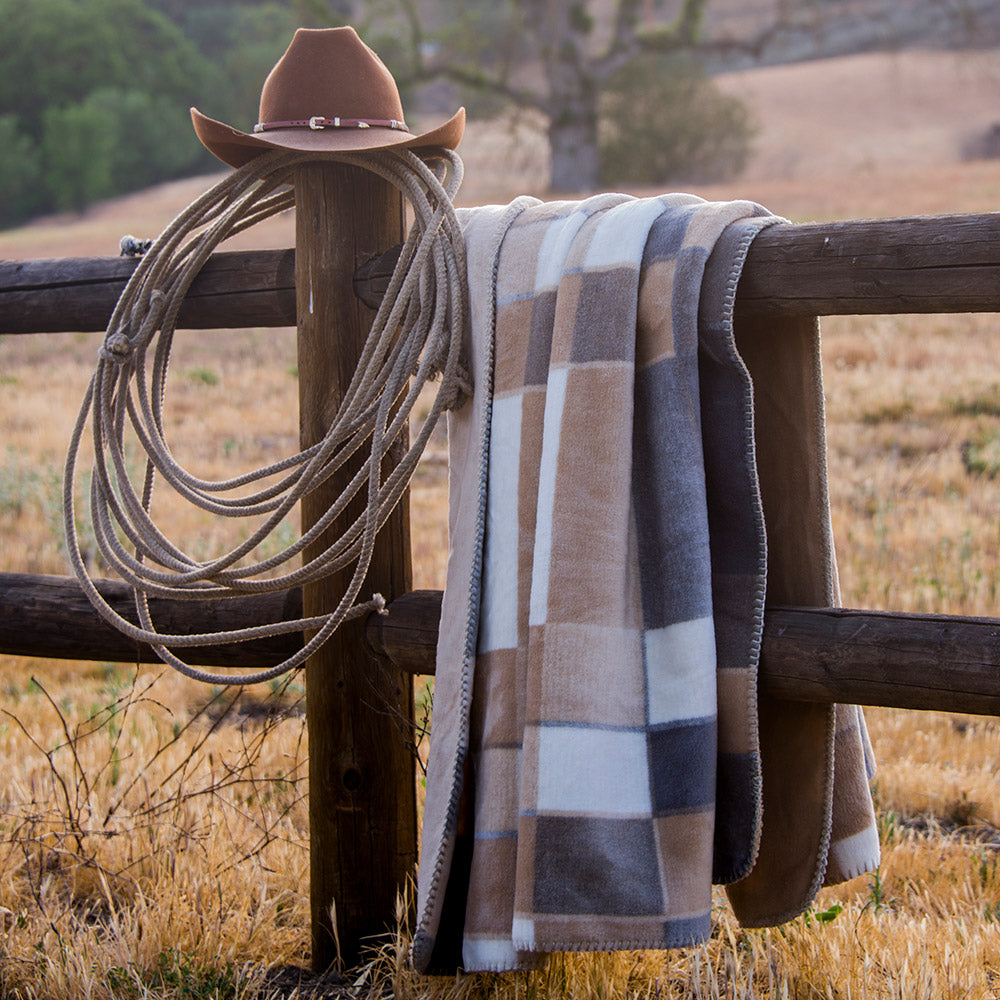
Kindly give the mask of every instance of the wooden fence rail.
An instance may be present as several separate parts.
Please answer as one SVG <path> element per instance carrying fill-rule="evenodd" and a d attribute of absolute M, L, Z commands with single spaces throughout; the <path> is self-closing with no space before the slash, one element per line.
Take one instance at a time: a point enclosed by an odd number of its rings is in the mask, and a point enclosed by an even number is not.
<path fill-rule="evenodd" d="M 796 701 L 843 702 L 911 709 L 932 709 L 1000 716 L 1000 619 L 853 610 L 771 607 L 766 612 L 760 670 L 761 683 L 781 697 Z M 150 647 L 132 642 L 100 619 L 73 577 L 0 573 L 0 652 L 14 655 L 121 662 L 160 662 Z M 413 591 L 391 602 L 388 616 L 370 615 L 364 635 L 372 651 L 411 674 L 433 674 L 442 593 L 438 591 Z M 291 590 L 280 593 L 210 602 L 149 599 L 153 619 L 163 631 L 198 632 L 295 619 L 301 614 L 301 591 Z M 206 647 L 187 653 L 195 662 L 209 666 L 264 668 L 297 650 L 299 637 L 288 635 L 236 645 Z M 134 600 L 130 589 L 119 581 L 98 581 L 99 590 L 117 612 L 134 620 Z"/>
<path fill-rule="evenodd" d="M 774 226 L 759 235 L 751 247 L 738 292 L 736 308 L 755 313 L 823 315 L 1000 311 L 1000 213 L 990 213 Z M 103 330 L 137 260 L 113 258 L 0 261 L 0 333 L 78 332 Z M 219 253 L 213 256 L 193 283 L 180 315 L 180 327 L 206 329 L 295 326 L 294 250 Z M 355 292 L 373 302 L 384 288 L 395 257 L 391 251 L 363 263 L 355 277 Z"/>

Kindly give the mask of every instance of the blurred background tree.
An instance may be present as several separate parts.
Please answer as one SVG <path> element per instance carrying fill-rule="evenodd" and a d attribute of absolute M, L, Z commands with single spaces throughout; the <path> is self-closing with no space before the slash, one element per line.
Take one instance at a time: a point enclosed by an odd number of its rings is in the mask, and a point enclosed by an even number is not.
<path fill-rule="evenodd" d="M 721 91 L 698 63 L 681 55 L 643 53 L 616 72 L 602 90 L 599 100 L 599 134 L 600 180 L 605 185 L 625 184 L 651 186 L 697 179 L 701 183 L 720 182 L 739 175 L 748 161 L 757 127 L 745 103 Z"/>
<path fill-rule="evenodd" d="M 0 66 L 0 119 L 7 141 L 0 143 L 0 175 L 6 183 L 0 206 L 5 224 L 51 209 L 80 209 L 93 200 L 116 192 L 132 190 L 206 166 L 197 145 L 177 142 L 190 102 L 215 87 L 218 73 L 175 24 L 140 0 L 0 0 L 0 20 L 4 57 Z"/>
<path fill-rule="evenodd" d="M 648 93 L 676 93 L 677 67 L 660 83 L 655 59 L 625 73 L 640 55 L 688 50 L 695 42 L 705 0 L 684 0 L 671 23 L 647 30 L 640 27 L 639 0 L 607 0 L 599 23 L 591 0 L 175 0 L 0 0 L 0 225 L 11 225 L 38 213 L 82 209 L 94 200 L 219 167 L 192 137 L 187 108 L 194 104 L 208 114 L 247 129 L 256 121 L 260 85 L 297 27 L 352 23 L 393 70 L 409 108 L 432 81 L 447 81 L 448 99 L 466 103 L 475 117 L 490 117 L 507 109 L 539 111 L 547 122 L 554 190 L 575 191 L 633 178 L 618 169 L 613 128 L 599 145 L 599 119 L 620 115 L 633 99 L 652 113 Z M 699 76 L 699 94 L 710 92 L 711 79 Z"/>
<path fill-rule="evenodd" d="M 0 189 L 0 225 L 10 225 L 40 212 L 81 209 L 96 199 L 140 189 L 173 178 L 217 170 L 220 166 L 193 137 L 188 110 L 192 104 L 249 128 L 256 120 L 261 81 L 286 46 L 298 20 L 294 4 L 282 3 L 196 2 L 179 0 L 0 0 Z"/>
<path fill-rule="evenodd" d="M 602 168 L 601 120 L 608 108 L 641 105 L 644 113 L 655 110 L 650 84 L 658 98 L 673 99 L 689 84 L 695 84 L 703 106 L 714 113 L 720 105 L 706 99 L 716 90 L 709 77 L 701 73 L 694 59 L 703 44 L 700 35 L 706 0 L 680 0 L 672 17 L 638 0 L 448 0 L 448 15 L 436 23 L 421 16 L 417 0 L 398 0 L 410 38 L 411 75 L 417 78 L 446 77 L 467 90 L 521 109 L 538 111 L 545 118 L 550 156 L 550 186 L 558 192 L 593 191 L 602 182 L 615 184 L 631 179 L 604 156 Z M 691 116 L 687 121 L 688 130 L 699 129 L 708 134 L 728 122 Z M 747 146 L 752 132 L 745 129 L 733 143 Z M 673 142 L 670 131 L 656 137 L 667 146 Z M 667 56 L 689 55 L 689 59 L 664 61 Z M 647 117 L 644 127 L 647 133 L 655 126 Z M 604 99 L 613 90 L 622 100 Z M 669 72 L 663 81 L 657 75 L 663 68 Z"/>
<path fill-rule="evenodd" d="M 714 0 L 30 0 L 0 1 L 0 227 L 52 210 L 80 210 L 94 200 L 221 167 L 192 136 L 188 106 L 248 130 L 256 120 L 261 83 L 297 28 L 351 23 L 392 69 L 409 113 L 449 111 L 462 102 L 475 120 L 520 115 L 547 132 L 551 190 L 582 193 L 603 186 L 725 180 L 738 174 L 752 149 L 754 127 L 742 102 L 722 94 L 710 72 L 909 43 L 986 44 L 993 36 L 978 30 L 996 0 L 966 0 L 949 14 L 952 33 L 943 32 L 941 5 L 923 0 L 903 17 L 890 0 L 776 0 L 748 9 Z"/>

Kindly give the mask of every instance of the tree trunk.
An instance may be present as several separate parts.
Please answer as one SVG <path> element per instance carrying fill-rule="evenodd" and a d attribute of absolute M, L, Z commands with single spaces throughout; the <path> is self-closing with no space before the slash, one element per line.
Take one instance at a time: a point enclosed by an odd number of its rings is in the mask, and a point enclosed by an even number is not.
<path fill-rule="evenodd" d="M 552 116 L 548 131 L 551 160 L 550 175 L 550 186 L 553 191 L 563 193 L 581 193 L 593 191 L 599 186 L 599 162 L 597 116 L 596 107 L 577 107 L 570 110 L 564 108 Z M 575 103 L 580 106 L 583 102 L 578 99 Z"/>
<path fill-rule="evenodd" d="M 599 161 L 597 144 L 598 102 L 598 82 L 593 75 L 589 47 L 594 23 L 583 0 L 524 0 L 525 14 L 538 39 L 538 54 L 545 76 L 547 94 L 543 105 L 549 118 L 548 136 L 551 156 L 550 186 L 553 191 L 569 194 L 589 192 L 598 187 Z"/>

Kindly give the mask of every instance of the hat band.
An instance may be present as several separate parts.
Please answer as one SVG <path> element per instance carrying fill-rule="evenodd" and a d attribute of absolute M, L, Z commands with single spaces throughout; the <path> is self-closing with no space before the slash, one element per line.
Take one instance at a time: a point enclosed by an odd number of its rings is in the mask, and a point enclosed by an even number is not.
<path fill-rule="evenodd" d="M 268 122 L 255 124 L 253 130 L 255 134 L 271 130 L 290 128 L 308 128 L 312 130 L 322 130 L 328 128 L 354 128 L 363 129 L 373 127 L 383 127 L 408 132 L 410 131 L 403 121 L 375 119 L 313 116 L 307 119 Z"/>

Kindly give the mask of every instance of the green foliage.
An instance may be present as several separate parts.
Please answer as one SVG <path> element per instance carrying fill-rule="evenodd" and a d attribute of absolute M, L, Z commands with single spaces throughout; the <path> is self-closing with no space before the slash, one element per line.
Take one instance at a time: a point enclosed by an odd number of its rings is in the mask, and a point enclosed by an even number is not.
<path fill-rule="evenodd" d="M 998 862 L 993 851 L 980 848 L 973 852 L 972 858 L 976 865 L 976 869 L 981 889 L 986 890 L 997 880 Z"/>
<path fill-rule="evenodd" d="M 0 224 L 14 223 L 37 211 L 81 209 L 96 199 L 168 179 L 207 162 L 207 156 L 191 135 L 187 109 L 198 95 L 212 90 L 217 71 L 168 19 L 139 0 L 34 0 L 30 5 L 14 0 L 0 0 L 0 22 L 20 44 L 6 48 L 0 68 L 0 213 Z"/>
<path fill-rule="evenodd" d="M 647 53 L 630 62 L 609 81 L 600 100 L 601 183 L 612 185 L 624 183 L 654 185 L 680 181 L 715 182 L 737 176 L 748 160 L 756 127 L 745 104 L 721 91 L 696 64 L 675 56 Z"/>
<path fill-rule="evenodd" d="M 270 70 L 286 49 L 298 24 L 293 12 L 284 4 L 266 3 L 252 6 L 240 5 L 230 20 L 230 38 L 222 63 L 224 80 L 228 89 L 226 110 L 239 116 L 232 121 L 244 123 L 248 131 L 258 119 L 258 106 L 262 84 Z"/>
<path fill-rule="evenodd" d="M 42 182 L 56 208 L 67 210 L 82 210 L 88 203 L 112 191 L 113 168 L 112 164 L 115 135 L 115 123 L 104 116 L 99 108 L 88 102 L 64 107 L 49 108 L 43 113 L 44 133 L 42 139 Z"/>
<path fill-rule="evenodd" d="M 895 898 L 890 898 L 888 895 L 881 867 L 878 867 L 871 875 L 868 886 L 868 898 L 863 907 L 870 908 L 876 913 L 881 913 L 891 908 L 897 902 Z"/>
<path fill-rule="evenodd" d="M 817 911 L 811 908 L 807 909 L 803 915 L 803 921 L 806 926 L 811 926 L 814 922 L 821 926 L 832 923 L 843 911 L 843 905 L 837 902 L 833 902 L 827 909 Z"/>
<path fill-rule="evenodd" d="M 189 955 L 175 948 L 158 955 L 156 972 L 150 977 L 153 985 L 161 985 L 170 990 L 171 995 L 181 1000 L 202 1000 L 207 997 L 226 998 L 239 996 L 240 975 L 238 971 L 231 962 L 227 962 L 220 968 L 200 965 Z"/>
<path fill-rule="evenodd" d="M 16 46 L 5 46 L 0 82 L 0 113 L 18 114 L 23 130 L 37 141 L 41 138 L 45 110 L 79 103 L 95 90 L 110 87 L 146 93 L 188 105 L 210 88 L 214 71 L 174 24 L 139 0 L 34 0 L 28 5 L 19 0 L 0 0 L 0 18 L 8 37 L 19 40 Z"/>
<path fill-rule="evenodd" d="M 191 141 L 191 127 L 188 109 L 166 97 L 151 95 L 144 92 L 111 88 L 103 88 L 90 93 L 83 106 L 94 109 L 113 129 L 111 168 L 111 183 L 113 191 L 126 191 L 145 187 L 162 179 L 181 175 L 185 170 L 197 164 L 202 158 L 200 145 Z"/>
<path fill-rule="evenodd" d="M 994 417 L 1000 417 L 1000 386 L 994 382 L 991 387 L 971 397 L 965 397 L 947 400 L 946 404 L 951 412 L 957 416 L 968 416 L 977 417 L 981 416 Z"/>
<path fill-rule="evenodd" d="M 961 453 L 964 468 L 970 476 L 994 479 L 1000 477 L 1000 431 L 995 428 L 979 432 L 963 444 Z"/>
<path fill-rule="evenodd" d="M 218 163 L 197 143 L 187 109 L 194 104 L 209 114 L 247 128 L 254 124 L 262 81 L 287 44 L 297 23 L 295 3 L 195 2 L 188 0 L 9 0 L 0 0 L 0 20 L 7 38 L 18 38 L 18 44 L 5 46 L 0 66 L 0 226 L 13 224 L 41 211 L 81 209 L 94 200 L 204 170 L 218 169 Z"/>
<path fill-rule="evenodd" d="M 576 0 L 571 6 L 569 12 L 569 18 L 570 24 L 574 31 L 580 34 L 589 35 L 593 30 L 595 26 L 594 17 L 587 8 L 585 3 L 580 0 Z"/>
<path fill-rule="evenodd" d="M 247 130 L 258 120 L 258 103 L 262 84 L 269 71 L 285 50 L 295 30 L 301 23 L 288 3 L 226 3 L 190 4 L 178 20 L 186 36 L 197 46 L 205 60 L 217 67 L 218 77 L 212 89 L 201 92 L 192 102 L 204 113 Z"/>
<path fill-rule="evenodd" d="M 216 386 L 219 382 L 219 376 L 213 369 L 202 366 L 199 366 L 188 369 L 185 373 L 187 379 L 193 383 L 209 386 Z"/>
<path fill-rule="evenodd" d="M 40 167 L 40 153 L 34 140 L 22 130 L 18 116 L 4 113 L 0 118 L 0 218 L 16 222 L 29 216 L 35 209 L 40 200 L 37 184 L 37 179 Z"/>

